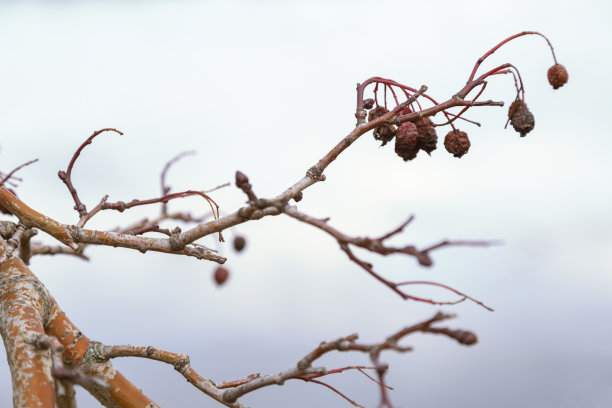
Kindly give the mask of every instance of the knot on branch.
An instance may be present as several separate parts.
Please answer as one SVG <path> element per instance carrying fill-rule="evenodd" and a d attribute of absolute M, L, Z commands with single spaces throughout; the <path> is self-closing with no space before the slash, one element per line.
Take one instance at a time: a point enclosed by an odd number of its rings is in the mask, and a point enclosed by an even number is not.
<path fill-rule="evenodd" d="M 323 181 L 325 180 L 324 175 L 323 175 L 321 170 L 319 170 L 317 166 L 312 166 L 307 170 L 306 175 L 315 181 Z"/>
<path fill-rule="evenodd" d="M 4 239 L 8 239 L 12 236 L 14 235 L 17 230 L 17 224 L 14 223 L 9 221 L 0 221 L 0 236 Z"/>
<path fill-rule="evenodd" d="M 169 242 L 171 250 L 174 251 L 179 251 L 184 249 L 186 245 L 181 242 L 180 237 L 180 233 L 173 233 L 169 238 Z"/>
<path fill-rule="evenodd" d="M 107 361 L 108 357 L 104 351 L 104 344 L 98 341 L 90 340 L 89 346 L 85 352 L 82 358 L 82 362 L 95 363 L 102 363 Z"/>
<path fill-rule="evenodd" d="M 173 364 L 174 369 L 179 372 L 182 372 L 186 367 L 190 365 L 190 361 L 189 357 L 185 357 L 185 358 L 178 361 Z"/>

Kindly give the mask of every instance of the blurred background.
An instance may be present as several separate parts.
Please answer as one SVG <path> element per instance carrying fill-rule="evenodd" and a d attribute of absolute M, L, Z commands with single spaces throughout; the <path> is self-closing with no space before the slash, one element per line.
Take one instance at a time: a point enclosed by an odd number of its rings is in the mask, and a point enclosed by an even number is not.
<path fill-rule="evenodd" d="M 493 314 L 471 302 L 442 308 L 459 316 L 447 325 L 475 331 L 480 344 L 467 348 L 443 337 L 416 335 L 403 341 L 416 349 L 407 355 L 382 354 L 390 366 L 388 380 L 396 406 L 547 407 L 608 407 L 612 398 L 612 301 L 612 201 L 609 124 L 610 7 L 607 2 L 522 1 L 498 2 L 474 0 L 417 2 L 167 1 L 94 1 L 0 2 L 0 169 L 7 171 L 34 157 L 41 161 L 20 171 L 19 197 L 32 207 L 67 224 L 78 220 L 70 195 L 57 176 L 78 146 L 95 130 L 113 126 L 126 134 L 103 133 L 80 156 L 72 178 L 84 202 L 91 208 L 107 193 L 112 201 L 159 196 L 159 173 L 168 159 L 185 150 L 197 150 L 170 169 L 167 180 L 174 190 L 207 189 L 232 180 L 237 169 L 247 173 L 258 196 L 272 197 L 302 177 L 307 169 L 354 127 L 355 84 L 377 75 L 415 87 L 426 84 L 432 97 L 445 101 L 463 86 L 477 58 L 500 40 L 525 29 L 546 33 L 569 72 L 569 84 L 558 90 L 551 89 L 545 74 L 553 62 L 544 39 L 530 35 L 511 42 L 488 59 L 483 70 L 510 61 L 519 68 L 526 86 L 526 101 L 535 116 L 536 129 L 524 138 L 505 126 L 507 107 L 471 109 L 468 117 L 484 124 L 481 128 L 463 122 L 457 126 L 469 133 L 473 147 L 460 161 L 442 148 L 407 163 L 366 134 L 326 170 L 327 180 L 307 190 L 298 208 L 316 217 L 331 217 L 331 224 L 347 234 L 376 236 L 388 231 L 414 213 L 417 219 L 392 242 L 426 247 L 443 239 L 501 239 L 504 245 L 488 248 L 447 248 L 434 253 L 434 267 L 421 268 L 413 258 L 358 253 L 393 280 L 432 280 L 456 287 L 494 307 Z M 254 372 L 273 373 L 289 368 L 320 342 L 358 331 L 364 342 L 378 342 L 396 330 L 432 316 L 439 308 L 402 300 L 347 259 L 330 236 L 287 217 L 271 217 L 225 232 L 228 243 L 220 245 L 212 237 L 201 241 L 229 258 L 230 280 L 220 289 L 212 281 L 212 263 L 168 255 L 109 248 L 88 248 L 90 263 L 69 257 L 36 257 L 31 266 L 75 324 L 90 338 L 109 344 L 149 345 L 188 355 L 199 374 L 217 381 L 242 378 Z M 162 407 L 217 407 L 168 366 L 147 360 L 119 359 L 113 363 Z M 350 406 L 345 400 L 317 385 L 291 381 L 282 387 L 269 387 L 243 399 L 252 407 Z M 364 407 L 378 405 L 378 386 L 355 372 L 326 379 Z M 158 214 L 158 206 L 102 214 L 92 219 L 89 228 L 112 228 Z M 515 97 L 512 77 L 499 77 L 489 82 L 484 98 L 510 102 Z M 233 186 L 212 193 L 224 213 L 233 212 L 246 198 Z M 369 363 L 363 355 L 335 354 L 319 361 L 328 368 Z M 209 209 L 199 198 L 172 201 L 170 209 L 205 214 Z M 7 406 L 11 400 L 10 374 L 4 358 L 0 366 L 0 402 Z M 456 300 L 454 294 L 429 287 L 413 287 L 412 294 L 444 300 Z M 247 236 L 247 251 L 237 255 L 229 245 L 234 234 Z M 78 403 L 86 408 L 100 405 L 79 388 Z M 439 139 L 450 129 L 440 128 Z"/>

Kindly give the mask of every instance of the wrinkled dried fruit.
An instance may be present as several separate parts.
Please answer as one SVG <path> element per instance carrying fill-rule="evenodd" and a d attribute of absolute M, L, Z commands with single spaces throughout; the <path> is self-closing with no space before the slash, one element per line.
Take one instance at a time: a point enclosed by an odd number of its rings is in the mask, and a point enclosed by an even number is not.
<path fill-rule="evenodd" d="M 245 248 L 246 244 L 246 239 L 242 236 L 235 236 L 233 240 L 233 245 L 234 249 L 238 252 L 240 252 Z"/>
<path fill-rule="evenodd" d="M 522 100 L 518 99 L 513 102 L 510 106 L 508 112 L 508 119 L 512 119 L 513 115 L 518 112 L 527 109 L 527 106 Z"/>
<path fill-rule="evenodd" d="M 224 267 L 220 266 L 215 269 L 214 274 L 214 279 L 217 285 L 222 285 L 226 282 L 229 277 L 229 270 Z"/>
<path fill-rule="evenodd" d="M 412 122 L 405 122 L 400 125 L 396 133 L 395 150 L 398 156 L 402 157 L 404 161 L 411 160 L 415 158 L 419 150 L 419 136 L 417 126 Z"/>
<path fill-rule="evenodd" d="M 387 113 L 388 111 L 387 109 L 381 106 L 379 106 L 374 109 L 370 110 L 369 114 L 368 115 L 368 121 L 370 121 L 374 120 L 383 115 Z"/>
<path fill-rule="evenodd" d="M 364 108 L 367 109 L 371 109 L 374 105 L 374 99 L 369 98 L 364 100 Z"/>
<path fill-rule="evenodd" d="M 511 119 L 511 123 L 514 129 L 519 132 L 521 137 L 523 137 L 532 130 L 534 129 L 535 121 L 533 114 L 526 108 L 515 112 Z"/>
<path fill-rule="evenodd" d="M 390 141 L 391 141 L 396 134 L 397 128 L 393 125 L 389 125 L 385 124 L 376 128 L 373 133 L 375 140 L 381 140 L 382 142 L 381 146 L 386 145 Z"/>
<path fill-rule="evenodd" d="M 549 68 L 547 74 L 549 83 L 553 86 L 554 89 L 557 89 L 564 85 L 568 80 L 568 73 L 564 66 L 560 64 L 556 64 Z"/>
<path fill-rule="evenodd" d="M 455 130 L 451 130 L 446 136 L 444 141 L 444 145 L 447 151 L 455 157 L 461 158 L 460 157 L 467 153 L 471 145 L 467 133 L 457 129 Z"/>
<path fill-rule="evenodd" d="M 435 128 L 432 124 L 431 120 L 427 117 L 423 118 L 415 122 L 418 130 L 419 140 L 419 148 L 424 151 L 430 156 L 431 152 L 437 148 L 437 143 L 438 137 Z"/>

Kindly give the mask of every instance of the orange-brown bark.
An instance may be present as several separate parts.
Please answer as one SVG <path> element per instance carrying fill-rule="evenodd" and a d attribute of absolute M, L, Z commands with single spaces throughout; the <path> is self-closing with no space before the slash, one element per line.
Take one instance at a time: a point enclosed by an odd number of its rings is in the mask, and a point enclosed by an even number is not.
<path fill-rule="evenodd" d="M 55 406 L 55 383 L 52 373 L 52 364 L 48 350 L 39 350 L 24 341 L 34 335 L 49 335 L 55 337 L 64 348 L 64 361 L 68 366 L 80 368 L 106 386 L 92 382 L 86 389 L 105 406 L 111 408 L 153 408 L 158 406 L 153 402 L 108 362 L 100 363 L 86 358 L 90 342 L 66 316 L 43 285 L 19 258 L 15 257 L 0 264 L 0 330 L 4 340 L 13 379 L 14 407 L 51 408 Z M 0 255 L 5 251 L 6 245 L 0 239 Z"/>
<path fill-rule="evenodd" d="M 18 408 L 53 408 L 55 404 L 55 389 L 54 380 L 50 370 L 52 366 L 48 350 L 41 351 L 28 344 L 24 340 L 32 335 L 44 334 L 43 321 L 45 301 L 36 287 L 32 284 L 33 280 L 23 270 L 25 266 L 17 257 L 0 264 L 0 329 L 4 342 L 11 372 L 13 388 L 13 407 Z M 0 248 L 1 253 L 7 248 L 2 244 Z"/>

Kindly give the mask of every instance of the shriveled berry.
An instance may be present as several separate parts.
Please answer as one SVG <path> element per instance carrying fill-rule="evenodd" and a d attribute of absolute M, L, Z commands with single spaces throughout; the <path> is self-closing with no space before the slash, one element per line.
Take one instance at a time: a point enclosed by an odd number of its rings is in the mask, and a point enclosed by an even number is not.
<path fill-rule="evenodd" d="M 520 100 L 522 99 L 516 99 L 510 106 L 508 112 L 508 119 L 512 119 L 513 115 L 518 112 L 527 109 L 527 106 L 524 101 Z"/>
<path fill-rule="evenodd" d="M 564 85 L 568 80 L 568 73 L 564 66 L 560 64 L 556 64 L 549 68 L 547 73 L 548 81 L 552 85 L 554 89 L 557 89 Z"/>
<path fill-rule="evenodd" d="M 404 122 L 399 127 L 396 134 L 395 149 L 396 154 L 401 157 L 405 161 L 411 160 L 415 158 L 419 150 L 419 136 L 417 126 L 412 122 Z"/>
<path fill-rule="evenodd" d="M 430 156 L 431 152 L 437 148 L 437 141 L 438 139 L 436 131 L 431 121 L 428 117 L 423 117 L 425 118 L 420 119 L 415 122 L 418 130 L 419 140 L 419 148 L 424 151 Z"/>
<path fill-rule="evenodd" d="M 234 249 L 238 252 L 240 252 L 245 249 L 246 243 L 246 239 L 242 236 L 235 236 L 233 240 L 233 245 Z"/>
<path fill-rule="evenodd" d="M 461 158 L 460 157 L 467 153 L 471 145 L 467 133 L 457 129 L 455 130 L 451 130 L 446 136 L 444 141 L 444 145 L 447 151 L 455 157 Z"/>
<path fill-rule="evenodd" d="M 222 285 L 226 282 L 229 277 L 229 273 L 230 274 L 228 269 L 222 266 L 219 266 L 215 269 L 214 274 L 214 279 L 217 285 Z"/>
<path fill-rule="evenodd" d="M 364 100 L 364 108 L 367 109 L 371 109 L 374 105 L 374 99 L 369 98 Z"/>
<path fill-rule="evenodd" d="M 368 121 L 370 121 L 374 120 L 383 115 L 387 113 L 388 111 L 387 109 L 381 106 L 379 106 L 369 111 L 368 117 Z"/>
<path fill-rule="evenodd" d="M 394 138 L 398 129 L 393 125 L 384 124 L 376 128 L 373 133 L 375 140 L 381 140 L 382 142 L 381 146 L 385 145 Z"/>
<path fill-rule="evenodd" d="M 523 137 L 532 130 L 534 129 L 535 121 L 533 114 L 526 108 L 514 113 L 511 119 L 511 123 L 514 129 L 519 132 L 521 137 Z"/>

